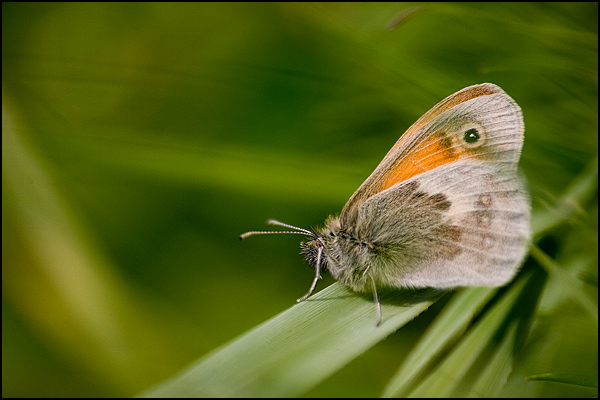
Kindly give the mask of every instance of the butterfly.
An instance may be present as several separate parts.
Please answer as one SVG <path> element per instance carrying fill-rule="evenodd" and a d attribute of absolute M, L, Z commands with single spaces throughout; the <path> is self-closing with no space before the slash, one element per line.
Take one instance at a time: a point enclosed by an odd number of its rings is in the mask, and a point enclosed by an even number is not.
<path fill-rule="evenodd" d="M 530 225 L 531 205 L 524 180 L 517 170 L 524 138 L 524 124 L 521 110 L 515 101 L 496 85 L 485 83 L 464 88 L 441 101 L 414 123 L 398 140 L 371 174 L 349 199 L 339 215 L 327 217 L 324 226 L 313 231 L 270 220 L 268 224 L 286 227 L 292 231 L 250 231 L 241 235 L 240 239 L 259 234 L 294 233 L 308 236 L 309 241 L 301 244 L 301 253 L 316 272 L 308 292 L 296 301 L 300 302 L 312 295 L 322 271 L 327 271 L 339 282 L 357 292 L 372 292 L 376 306 L 377 326 L 382 322 L 381 307 L 376 288 L 435 288 L 446 289 L 469 286 L 499 286 L 507 284 L 515 275 L 527 253 L 531 235 Z"/>

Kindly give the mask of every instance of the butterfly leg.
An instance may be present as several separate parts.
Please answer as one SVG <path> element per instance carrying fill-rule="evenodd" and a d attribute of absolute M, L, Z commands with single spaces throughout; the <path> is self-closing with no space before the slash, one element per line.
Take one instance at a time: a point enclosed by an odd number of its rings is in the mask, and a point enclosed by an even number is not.
<path fill-rule="evenodd" d="M 376 307 L 376 312 L 377 318 L 376 327 L 380 326 L 382 319 L 381 305 L 378 296 L 376 288 L 376 285 L 373 277 L 371 277 L 372 287 L 375 305 Z"/>
<path fill-rule="evenodd" d="M 303 296 L 297 300 L 298 303 L 303 301 L 305 300 L 311 295 L 315 288 L 320 277 L 320 267 L 322 255 L 322 247 L 319 247 L 318 251 L 316 264 L 315 268 L 316 270 L 316 274 L 314 279 L 310 287 L 308 292 Z"/>

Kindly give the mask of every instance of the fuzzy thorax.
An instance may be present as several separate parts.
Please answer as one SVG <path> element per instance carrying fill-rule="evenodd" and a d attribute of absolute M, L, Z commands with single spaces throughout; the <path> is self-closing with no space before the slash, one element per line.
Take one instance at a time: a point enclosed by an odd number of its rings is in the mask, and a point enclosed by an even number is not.
<path fill-rule="evenodd" d="M 326 269 L 334 279 L 358 292 L 371 292 L 373 277 L 377 282 L 378 260 L 381 255 L 381 248 L 375 244 L 363 238 L 359 238 L 351 232 L 342 228 L 338 217 L 331 216 L 327 219 L 324 227 L 315 231 L 317 238 L 308 242 L 301 243 L 301 253 L 311 267 L 316 267 L 319 249 L 322 248 L 321 269 Z"/>

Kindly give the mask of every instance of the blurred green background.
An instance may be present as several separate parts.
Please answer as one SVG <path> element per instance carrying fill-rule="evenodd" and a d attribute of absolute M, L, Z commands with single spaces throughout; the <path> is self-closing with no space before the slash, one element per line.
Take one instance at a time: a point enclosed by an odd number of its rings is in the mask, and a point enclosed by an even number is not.
<path fill-rule="evenodd" d="M 521 166 L 529 181 L 535 211 L 548 210 L 580 173 L 598 161 L 597 3 L 477 3 L 463 4 L 379 3 L 189 4 L 133 3 L 114 4 L 2 3 L 3 186 L 2 201 L 2 389 L 4 397 L 132 396 L 172 375 L 205 353 L 291 306 L 307 290 L 313 275 L 298 256 L 298 236 L 270 236 L 238 242 L 240 232 L 264 228 L 268 217 L 306 228 L 321 224 L 327 215 L 337 212 L 409 125 L 436 103 L 461 88 L 489 81 L 502 87 L 523 108 L 526 130 Z M 376 396 L 437 310 L 437 305 L 402 330 L 404 335 L 391 337 L 307 394 L 311 396 Z M 595 196 L 568 229 L 551 231 L 544 239 L 549 254 L 576 255 L 593 267 L 597 289 L 597 185 Z M 597 366 L 597 346 L 591 359 L 586 340 L 574 336 L 582 345 L 554 361 L 571 368 Z M 547 393 L 585 395 L 569 388 Z M 579 333 L 597 340 L 597 329 Z M 327 277 L 317 288 L 333 282 Z"/>

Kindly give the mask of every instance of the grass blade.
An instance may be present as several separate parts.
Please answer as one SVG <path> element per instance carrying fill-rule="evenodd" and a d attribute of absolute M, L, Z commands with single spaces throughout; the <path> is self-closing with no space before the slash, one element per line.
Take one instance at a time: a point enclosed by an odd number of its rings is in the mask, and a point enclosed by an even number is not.
<path fill-rule="evenodd" d="M 390 381 L 382 397 L 402 397 L 406 395 L 411 387 L 435 360 L 443 349 L 459 335 L 468 325 L 473 318 L 489 300 L 497 290 L 497 288 L 478 287 L 465 289 L 455 295 L 445 307 L 445 309 L 434 322 L 400 368 L 397 373 Z"/>
<path fill-rule="evenodd" d="M 493 337 L 505 320 L 511 309 L 529 280 L 522 276 L 484 316 L 449 355 L 438 367 L 430 371 L 430 375 L 409 395 L 413 397 L 445 397 L 452 396 L 480 355 L 488 345 Z"/>
<path fill-rule="evenodd" d="M 304 302 L 296 305 L 207 355 L 176 376 L 142 394 L 145 397 L 286 397 L 301 395 L 341 368 L 368 349 L 413 319 L 437 300 L 444 292 L 430 290 L 389 292 L 381 297 L 383 317 L 383 322 L 380 327 L 375 327 L 375 308 L 370 296 L 359 296 L 336 282 Z"/>

